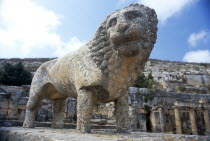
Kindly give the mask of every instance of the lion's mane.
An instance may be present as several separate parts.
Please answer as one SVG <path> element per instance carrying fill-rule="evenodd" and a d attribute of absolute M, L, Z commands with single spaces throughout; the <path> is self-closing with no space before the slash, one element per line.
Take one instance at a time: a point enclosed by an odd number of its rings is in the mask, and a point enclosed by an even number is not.
<path fill-rule="evenodd" d="M 91 55 L 90 55 L 93 60 L 100 69 L 103 70 L 104 73 L 108 73 L 108 70 L 109 60 L 114 52 L 114 46 L 111 44 L 109 36 L 107 33 L 107 29 L 106 24 L 108 19 L 113 13 L 106 17 L 106 18 L 100 25 L 93 39 L 94 40 L 91 40 L 88 46 L 89 46 L 90 51 Z M 142 41 L 142 46 L 152 49 L 156 41 L 157 25 L 158 21 L 157 20 L 157 16 L 154 10 L 146 6 L 137 4 L 131 4 L 131 5 L 126 7 L 130 8 L 131 7 L 136 7 L 146 12 L 146 16 L 148 19 L 148 25 L 144 28 L 147 28 L 146 33 L 145 32 L 143 39 L 142 37 L 143 43 Z"/>

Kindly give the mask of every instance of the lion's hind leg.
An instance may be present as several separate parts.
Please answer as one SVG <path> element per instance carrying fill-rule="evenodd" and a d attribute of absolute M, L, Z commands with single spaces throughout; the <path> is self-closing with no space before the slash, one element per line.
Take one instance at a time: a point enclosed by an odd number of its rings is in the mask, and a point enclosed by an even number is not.
<path fill-rule="evenodd" d="M 40 86 L 39 84 L 40 87 L 33 85 L 32 86 L 32 87 L 30 91 L 30 96 L 26 106 L 26 114 L 25 119 L 23 125 L 24 128 L 34 128 L 35 119 L 40 106 L 41 106 L 41 103 L 44 98 L 45 94 L 44 96 L 44 85 Z M 37 88 L 34 88 L 35 87 Z"/>

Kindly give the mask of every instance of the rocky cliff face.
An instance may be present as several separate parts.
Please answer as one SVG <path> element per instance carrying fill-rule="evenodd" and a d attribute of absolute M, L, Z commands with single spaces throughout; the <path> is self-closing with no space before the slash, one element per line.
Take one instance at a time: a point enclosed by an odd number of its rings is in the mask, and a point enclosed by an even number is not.
<path fill-rule="evenodd" d="M 163 89 L 164 88 L 169 89 L 169 91 L 176 91 L 176 90 L 184 92 L 195 93 L 208 93 L 210 88 L 210 64 L 198 63 L 192 63 L 176 62 L 166 61 L 156 60 L 150 59 L 147 63 L 145 67 L 144 73 L 147 74 L 151 71 L 153 76 L 161 85 Z"/>
<path fill-rule="evenodd" d="M 35 72 L 39 66 L 41 66 L 43 63 L 53 59 L 55 58 L 27 58 L 23 59 L 17 58 L 13 58 L 11 59 L 0 59 L 0 69 L 2 68 L 4 64 L 8 63 L 14 65 L 18 63 L 22 63 L 24 65 L 25 69 L 26 69 L 32 72 Z"/>
<path fill-rule="evenodd" d="M 194 93 L 209 93 L 210 85 L 210 64 L 205 63 L 190 63 L 180 62 L 164 61 L 160 60 L 150 59 L 145 66 L 145 68 L 144 72 L 146 75 L 150 72 L 152 72 L 152 74 L 155 80 L 156 80 L 160 83 L 162 88 L 166 88 L 169 91 L 178 91 Z M 33 73 L 34 73 L 39 66 L 45 62 L 53 59 L 55 58 L 29 58 L 23 59 L 16 58 L 12 59 L 0 59 L 0 70 L 5 63 L 16 64 L 20 62 L 24 65 L 25 68 Z"/>

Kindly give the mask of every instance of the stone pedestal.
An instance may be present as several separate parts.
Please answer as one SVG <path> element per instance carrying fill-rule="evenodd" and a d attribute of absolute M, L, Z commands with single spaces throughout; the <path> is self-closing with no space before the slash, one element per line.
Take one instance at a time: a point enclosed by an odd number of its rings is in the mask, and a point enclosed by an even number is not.
<path fill-rule="evenodd" d="M 92 134 L 82 134 L 73 129 L 60 129 L 40 128 L 31 129 L 31 128 L 27 129 L 18 127 L 0 127 L 0 141 L 62 141 L 73 141 L 71 140 L 78 141 L 123 141 L 127 140 L 132 141 L 130 140 L 141 141 L 193 141 L 206 141 L 210 140 L 210 136 L 183 135 L 169 134 L 157 133 L 135 132 L 134 132 L 130 134 L 117 134 L 112 130 L 104 129 L 98 129 L 92 130 Z"/>
<path fill-rule="evenodd" d="M 192 133 L 194 135 L 198 135 L 197 127 L 195 117 L 195 113 L 194 109 L 191 108 L 189 111 L 190 118 Z"/>
<path fill-rule="evenodd" d="M 177 134 L 182 134 L 182 128 L 181 124 L 180 115 L 178 107 L 175 107 L 174 111 L 175 113 L 175 117 L 176 131 Z"/>

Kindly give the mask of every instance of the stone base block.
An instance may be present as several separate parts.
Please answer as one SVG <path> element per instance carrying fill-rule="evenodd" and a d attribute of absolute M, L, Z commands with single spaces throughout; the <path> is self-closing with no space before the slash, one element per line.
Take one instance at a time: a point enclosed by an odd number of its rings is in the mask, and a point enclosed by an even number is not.
<path fill-rule="evenodd" d="M 205 135 L 208 136 L 210 136 L 210 131 L 206 131 Z"/>
<path fill-rule="evenodd" d="M 133 132 L 130 134 L 118 134 L 113 131 L 115 130 L 107 129 L 93 129 L 91 134 L 82 134 L 78 132 L 74 129 L 61 129 L 41 128 L 29 129 L 18 127 L 1 127 L 0 130 L 0 141 L 85 141 L 137 141 L 164 141 L 162 140 L 171 141 L 208 141 L 210 140 L 210 136 L 185 135 L 166 134 L 160 133 L 155 133 L 137 132 Z"/>

